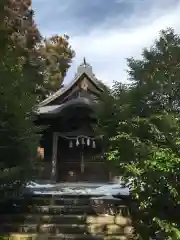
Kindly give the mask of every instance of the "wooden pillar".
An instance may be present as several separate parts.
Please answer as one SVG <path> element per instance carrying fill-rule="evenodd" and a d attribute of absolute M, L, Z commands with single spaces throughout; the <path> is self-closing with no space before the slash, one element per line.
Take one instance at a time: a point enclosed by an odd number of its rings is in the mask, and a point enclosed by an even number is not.
<path fill-rule="evenodd" d="M 110 170 L 109 175 L 109 180 L 111 183 L 112 179 L 112 172 Z"/>
<path fill-rule="evenodd" d="M 51 182 L 56 182 L 56 178 L 57 166 L 57 158 L 58 142 L 58 134 L 59 133 L 55 132 L 53 134 L 53 142 L 52 157 L 52 165 L 51 178 Z"/>

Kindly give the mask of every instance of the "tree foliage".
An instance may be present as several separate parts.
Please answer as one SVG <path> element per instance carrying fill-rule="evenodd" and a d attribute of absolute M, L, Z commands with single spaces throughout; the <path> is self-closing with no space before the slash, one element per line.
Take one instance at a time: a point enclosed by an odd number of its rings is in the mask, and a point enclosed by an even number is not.
<path fill-rule="evenodd" d="M 18 1 L 8 0 L 4 0 L 0 2 L 0 170 L 0 193 L 2 198 L 9 193 L 13 193 L 17 191 L 21 185 L 31 178 L 34 172 L 34 161 L 36 157 L 36 152 L 38 141 L 38 135 L 37 137 L 38 128 L 33 124 L 34 116 L 34 108 L 38 101 L 37 86 L 44 84 L 38 59 L 38 53 L 36 49 L 37 44 L 41 42 L 41 37 L 33 19 L 33 13 L 31 9 L 31 2 L 27 0 Z"/>
<path fill-rule="evenodd" d="M 66 75 L 68 69 L 69 69 L 72 59 L 75 55 L 75 53 L 72 49 L 68 41 L 69 41 L 69 37 L 67 35 L 61 36 L 56 35 L 49 38 L 44 39 L 39 47 L 40 54 L 44 65 L 44 69 L 43 73 L 44 77 L 44 85 L 43 89 L 44 97 L 46 97 L 51 94 L 57 91 L 61 86 Z"/>
<path fill-rule="evenodd" d="M 107 158 L 117 167 L 124 178 L 125 182 L 129 184 L 134 205 L 133 212 L 133 216 L 138 238 L 144 240 L 154 236 L 158 232 L 162 239 L 180 239 L 180 222 L 177 214 L 180 208 L 180 189 L 179 185 L 180 177 L 180 150 L 179 145 L 180 141 L 179 116 L 179 106 L 180 60 L 180 36 L 174 33 L 171 28 L 161 32 L 159 37 L 150 49 L 143 49 L 142 60 L 137 60 L 133 58 L 128 59 L 129 75 L 131 81 L 131 85 L 124 85 L 117 83 L 106 96 L 102 96 L 102 102 L 98 111 L 98 130 L 103 137 L 104 141 Z"/>
<path fill-rule="evenodd" d="M 0 4 L 1 13 L 2 13 L 0 21 L 2 22 L 1 31 L 1 38 L 2 42 L 1 51 L 0 55 L 3 56 L 6 51 L 6 43 L 8 40 L 8 47 L 13 48 L 13 52 L 16 48 L 16 53 L 18 56 L 19 63 L 24 66 L 24 70 L 26 70 L 26 77 L 31 79 L 32 82 L 36 83 L 36 87 L 34 90 L 38 95 L 40 101 L 56 91 L 60 88 L 63 83 L 64 78 L 70 66 L 72 59 L 75 55 L 74 51 L 71 47 L 69 43 L 69 38 L 67 35 L 61 36 L 56 35 L 49 38 L 43 38 L 40 33 L 34 21 L 33 16 L 34 13 L 31 7 L 31 0 L 20 1 L 16 0 L 2 0 Z M 30 73 L 29 70 L 28 65 L 31 65 Z"/>
<path fill-rule="evenodd" d="M 58 89 L 63 80 L 74 53 L 69 44 L 67 36 L 61 37 L 55 36 L 45 40 L 42 37 L 34 21 L 34 15 L 31 6 L 31 0 L 1 0 L 0 3 L 0 192 L 2 197 L 9 193 L 13 193 L 18 190 L 21 185 L 33 177 L 37 152 L 37 148 L 39 139 L 39 128 L 34 124 L 36 104 L 49 94 Z"/>

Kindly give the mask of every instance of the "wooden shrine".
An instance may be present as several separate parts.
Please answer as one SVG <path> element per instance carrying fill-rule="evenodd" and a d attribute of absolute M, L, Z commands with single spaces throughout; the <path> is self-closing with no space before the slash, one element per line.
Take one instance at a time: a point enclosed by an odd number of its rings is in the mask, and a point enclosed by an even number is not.
<path fill-rule="evenodd" d="M 42 169 L 40 178 L 46 180 L 51 180 L 57 182 L 108 182 L 111 177 L 111 174 L 105 161 L 102 157 L 102 151 L 101 142 L 95 134 L 92 126 L 97 122 L 93 114 L 94 108 L 98 101 L 101 92 L 103 91 L 98 80 L 96 78 L 92 71 L 92 67 L 84 61 L 78 68 L 74 79 L 67 87 L 63 87 L 39 104 L 37 116 L 38 116 L 38 124 L 48 126 L 43 133 L 40 149 L 43 151 L 42 165 Z"/>

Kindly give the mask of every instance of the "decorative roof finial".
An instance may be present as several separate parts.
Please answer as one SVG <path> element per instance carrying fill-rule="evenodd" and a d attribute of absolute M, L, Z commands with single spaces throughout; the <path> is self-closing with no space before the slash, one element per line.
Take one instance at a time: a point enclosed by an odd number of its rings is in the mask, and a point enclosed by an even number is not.
<path fill-rule="evenodd" d="M 83 61 L 85 67 L 87 65 L 86 61 L 86 58 L 84 56 Z"/>
<path fill-rule="evenodd" d="M 84 56 L 83 61 L 79 66 L 77 70 L 77 73 L 80 74 L 84 73 L 85 71 L 87 73 L 88 71 L 88 74 L 93 75 L 92 70 L 92 66 L 90 65 L 86 62 L 86 58 Z"/>

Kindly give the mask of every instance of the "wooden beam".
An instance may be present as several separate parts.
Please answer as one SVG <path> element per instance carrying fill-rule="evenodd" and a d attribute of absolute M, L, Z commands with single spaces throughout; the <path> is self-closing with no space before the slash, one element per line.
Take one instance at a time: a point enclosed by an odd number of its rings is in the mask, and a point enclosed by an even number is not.
<path fill-rule="evenodd" d="M 56 178 L 57 166 L 57 157 L 58 141 L 58 135 L 55 131 L 53 134 L 53 143 L 52 158 L 52 167 L 51 176 L 51 180 L 52 182 L 56 182 Z"/>

